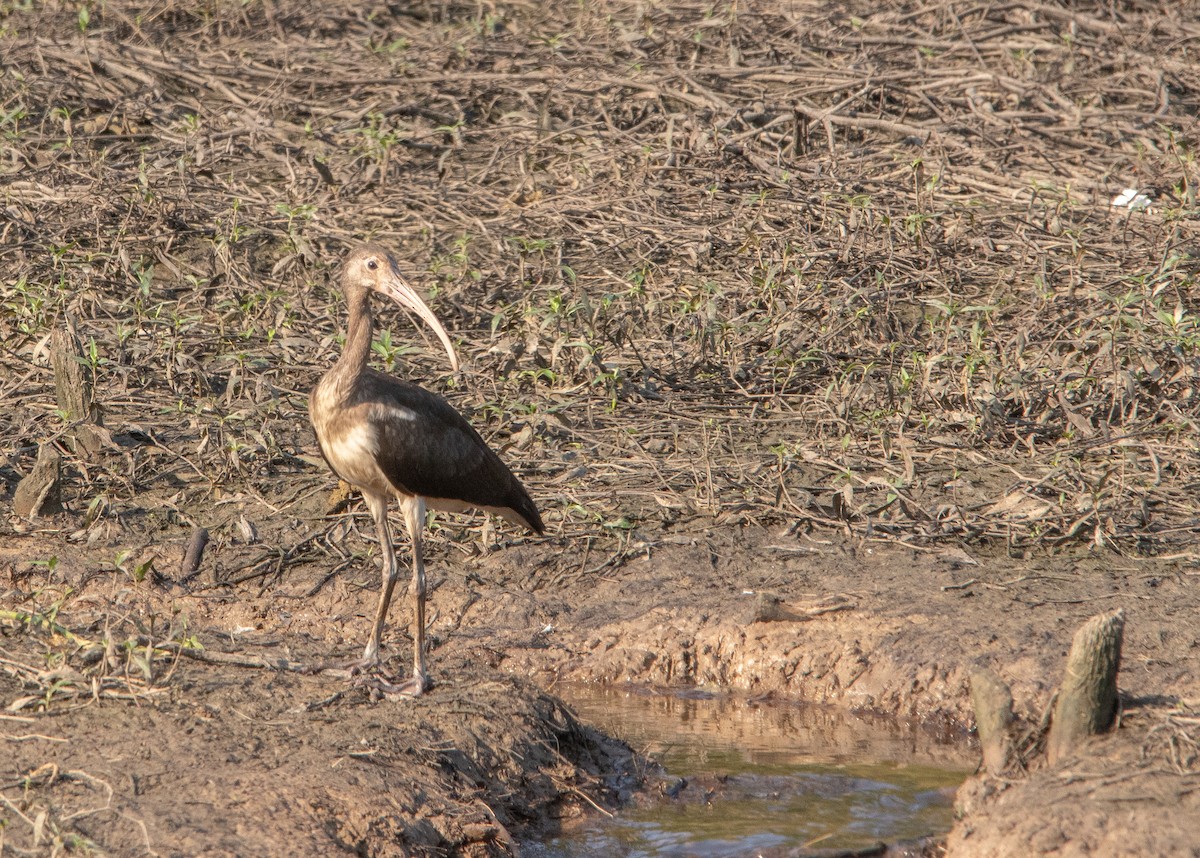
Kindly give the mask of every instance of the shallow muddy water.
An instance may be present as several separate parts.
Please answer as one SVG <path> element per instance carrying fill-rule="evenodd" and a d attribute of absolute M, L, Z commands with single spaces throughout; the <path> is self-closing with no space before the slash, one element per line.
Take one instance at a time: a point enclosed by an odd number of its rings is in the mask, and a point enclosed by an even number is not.
<path fill-rule="evenodd" d="M 560 685 L 554 690 L 574 707 L 581 718 L 626 741 L 662 764 L 668 774 L 661 786 L 611 818 L 592 818 L 541 844 L 526 844 L 526 852 L 539 858 L 659 858 L 691 856 L 722 858 L 801 846 L 849 849 L 943 833 L 951 828 L 953 792 L 974 766 L 974 756 L 961 737 L 936 736 L 918 727 L 833 709 L 778 702 L 757 703 L 704 695 L 656 694 L 635 690 Z"/>

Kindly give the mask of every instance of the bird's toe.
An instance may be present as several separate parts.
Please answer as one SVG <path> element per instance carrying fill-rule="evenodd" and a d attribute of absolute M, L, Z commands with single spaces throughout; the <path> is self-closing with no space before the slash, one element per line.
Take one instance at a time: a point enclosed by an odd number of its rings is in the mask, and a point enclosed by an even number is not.
<path fill-rule="evenodd" d="M 397 683 L 378 673 L 361 674 L 355 678 L 355 685 L 368 688 L 388 698 L 411 697 L 419 697 L 431 688 L 431 684 L 426 676 L 414 676 L 402 682 Z"/>

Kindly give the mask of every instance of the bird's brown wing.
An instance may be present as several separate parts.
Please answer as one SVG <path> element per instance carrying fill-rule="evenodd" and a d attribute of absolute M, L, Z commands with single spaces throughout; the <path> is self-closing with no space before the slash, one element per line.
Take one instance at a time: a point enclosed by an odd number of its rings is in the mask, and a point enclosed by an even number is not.
<path fill-rule="evenodd" d="M 444 399 L 417 386 L 381 373 L 371 372 L 363 379 L 360 403 L 371 403 L 368 411 L 378 442 L 377 463 L 398 490 L 428 498 L 449 499 L 476 506 L 513 510 L 534 532 L 543 533 L 543 523 L 535 505 L 519 481 L 466 420 Z"/>

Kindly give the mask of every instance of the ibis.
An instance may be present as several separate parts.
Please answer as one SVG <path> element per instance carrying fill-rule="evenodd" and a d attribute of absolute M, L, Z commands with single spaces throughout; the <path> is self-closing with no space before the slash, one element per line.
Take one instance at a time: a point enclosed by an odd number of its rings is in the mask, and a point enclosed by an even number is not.
<path fill-rule="evenodd" d="M 540 535 L 545 529 L 538 510 L 525 488 L 464 417 L 441 396 L 368 366 L 373 334 L 372 293 L 384 295 L 410 311 L 429 326 L 445 348 L 455 371 L 459 364 L 450 337 L 436 316 L 402 275 L 394 255 L 375 245 L 356 248 L 345 260 L 340 282 L 348 308 L 348 327 L 343 350 L 336 364 L 323 376 L 310 395 L 309 414 L 322 455 L 334 474 L 359 490 L 374 521 L 382 557 L 382 583 L 370 636 L 355 670 L 373 670 L 381 665 L 381 644 L 391 598 L 401 573 L 388 523 L 389 502 L 396 497 L 410 538 L 412 566 L 411 593 L 414 605 L 412 678 L 400 684 L 385 683 L 388 690 L 418 696 L 431 687 L 425 656 L 425 615 L 426 587 L 422 539 L 427 509 L 458 512 L 473 508 L 490 512 Z"/>

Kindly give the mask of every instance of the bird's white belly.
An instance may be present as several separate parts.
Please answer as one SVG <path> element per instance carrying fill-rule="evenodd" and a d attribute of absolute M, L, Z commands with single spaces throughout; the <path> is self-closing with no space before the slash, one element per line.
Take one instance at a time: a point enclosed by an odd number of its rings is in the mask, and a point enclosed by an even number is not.
<path fill-rule="evenodd" d="M 379 449 L 377 433 L 369 423 L 364 422 L 347 427 L 339 433 L 335 433 L 323 440 L 324 451 L 332 467 L 341 478 L 360 488 L 378 493 L 392 493 L 390 483 L 377 464 Z"/>

